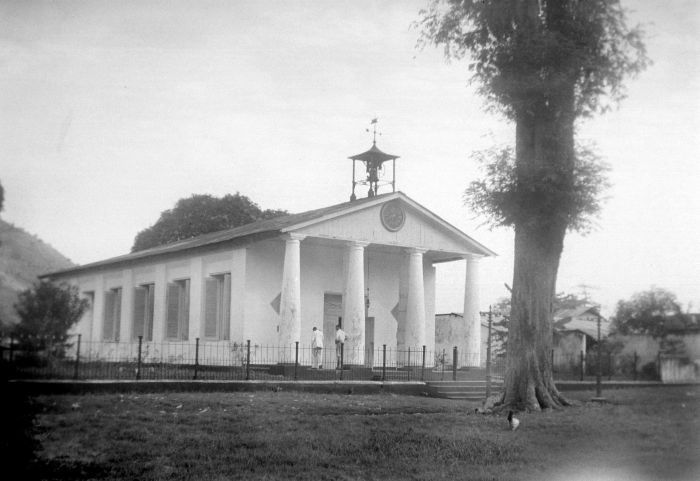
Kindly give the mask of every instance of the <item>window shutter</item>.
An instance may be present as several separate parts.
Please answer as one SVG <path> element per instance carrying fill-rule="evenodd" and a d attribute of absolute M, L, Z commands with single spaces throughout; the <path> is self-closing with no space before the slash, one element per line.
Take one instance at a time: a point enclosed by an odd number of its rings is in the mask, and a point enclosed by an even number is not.
<path fill-rule="evenodd" d="M 224 276 L 222 302 L 222 310 L 221 323 L 222 327 L 219 338 L 226 340 L 230 340 L 230 314 L 231 292 L 231 274 L 225 274 Z"/>
<path fill-rule="evenodd" d="M 205 314 L 204 337 L 207 338 L 213 338 L 217 337 L 217 330 L 219 305 L 219 295 L 218 297 L 219 282 L 214 278 L 207 278 L 205 285 Z"/>
<path fill-rule="evenodd" d="M 175 283 L 169 283 L 167 287 L 166 301 L 167 307 L 166 338 L 171 339 L 177 339 L 179 336 L 179 311 L 181 302 L 180 299 L 180 287 Z"/>
<path fill-rule="evenodd" d="M 102 336 L 103 340 L 113 340 L 114 330 L 114 311 L 115 295 L 114 291 L 109 290 L 104 293 L 104 311 L 103 334 Z"/>
<path fill-rule="evenodd" d="M 114 327 L 114 335 L 113 337 L 115 341 L 119 341 L 120 331 L 121 306 L 122 292 L 122 288 L 117 288 L 119 289 L 115 289 L 114 302 L 115 302 Z"/>
<path fill-rule="evenodd" d="M 142 287 L 136 287 L 134 290 L 134 309 L 133 320 L 132 337 L 135 341 L 140 335 L 144 336 L 144 329 L 146 308 L 147 290 Z"/>
<path fill-rule="evenodd" d="M 154 309 L 154 305 L 155 285 L 151 283 L 147 288 L 147 300 L 146 305 L 145 324 L 145 334 L 144 338 L 149 341 L 153 341 L 153 331 Z"/>
<path fill-rule="evenodd" d="M 189 313 L 190 305 L 189 301 L 190 295 L 190 279 L 184 281 L 180 293 L 180 338 L 182 340 L 188 340 L 189 332 Z"/>

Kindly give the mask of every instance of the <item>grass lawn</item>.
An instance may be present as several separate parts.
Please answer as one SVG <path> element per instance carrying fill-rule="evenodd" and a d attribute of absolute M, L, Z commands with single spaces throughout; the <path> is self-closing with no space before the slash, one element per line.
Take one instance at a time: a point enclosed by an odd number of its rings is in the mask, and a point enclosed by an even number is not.
<path fill-rule="evenodd" d="M 587 403 L 593 392 L 571 392 L 569 397 L 582 401 L 579 405 L 562 411 L 517 414 L 522 423 L 517 431 L 510 432 L 504 416 L 474 414 L 476 404 L 423 397 L 390 395 L 326 395 L 287 391 L 242 393 L 179 393 L 39 396 L 30 400 L 29 407 L 36 413 L 30 428 L 33 447 L 16 438 L 9 451 L 18 453 L 13 462 L 20 463 L 22 450 L 35 449 L 23 479 L 109 479 L 171 480 L 284 479 L 346 480 L 461 479 L 651 480 L 700 479 L 700 386 L 625 389 L 603 392 L 612 403 L 602 405 Z M 3 421 L 17 427 L 22 423 L 21 415 Z"/>

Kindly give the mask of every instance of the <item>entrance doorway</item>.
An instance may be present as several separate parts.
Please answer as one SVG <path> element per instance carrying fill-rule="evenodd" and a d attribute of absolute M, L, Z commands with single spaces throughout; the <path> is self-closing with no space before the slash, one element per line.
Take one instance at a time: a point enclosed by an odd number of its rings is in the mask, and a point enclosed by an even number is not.
<path fill-rule="evenodd" d="M 338 318 L 342 316 L 342 295 L 333 293 L 324 293 L 324 313 L 322 331 L 324 335 L 323 366 L 326 368 L 335 367 L 336 363 L 335 352 L 335 327 L 338 322 Z"/>

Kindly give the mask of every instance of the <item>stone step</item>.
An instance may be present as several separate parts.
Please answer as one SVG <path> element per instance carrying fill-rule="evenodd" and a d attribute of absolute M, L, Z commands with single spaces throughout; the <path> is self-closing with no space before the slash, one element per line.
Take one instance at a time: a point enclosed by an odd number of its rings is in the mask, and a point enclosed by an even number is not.
<path fill-rule="evenodd" d="M 486 396 L 486 386 L 487 384 L 485 380 L 476 380 L 466 381 L 435 381 L 425 382 L 430 394 L 435 397 L 458 400 L 463 400 L 478 401 L 483 400 Z M 491 386 L 492 393 L 498 391 L 502 386 L 502 382 L 492 381 Z"/>
<path fill-rule="evenodd" d="M 486 380 L 459 380 L 457 381 L 427 381 L 426 384 L 430 386 L 438 387 L 443 386 L 486 386 Z M 492 385 L 502 385 L 502 381 L 498 381 L 492 380 Z"/>

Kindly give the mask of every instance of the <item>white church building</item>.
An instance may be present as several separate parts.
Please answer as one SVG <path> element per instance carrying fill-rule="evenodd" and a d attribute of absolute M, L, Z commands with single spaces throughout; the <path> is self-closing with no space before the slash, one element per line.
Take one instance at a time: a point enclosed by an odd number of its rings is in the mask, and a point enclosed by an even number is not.
<path fill-rule="evenodd" d="M 290 348 L 296 344 L 308 348 L 315 325 L 325 333 L 327 347 L 333 346 L 333 334 L 339 317 L 346 334 L 345 364 L 365 365 L 378 347 L 385 345 L 395 350 L 433 350 L 435 343 L 435 311 L 436 263 L 465 261 L 464 329 L 455 329 L 451 341 L 463 353 L 472 353 L 471 364 L 480 365 L 481 330 L 479 308 L 479 261 L 495 253 L 400 191 L 379 194 L 376 167 L 397 157 L 382 153 L 374 144 L 370 150 L 350 159 L 363 161 L 368 171 L 367 181 L 353 179 L 353 200 L 306 212 L 282 216 L 48 274 L 44 277 L 77 285 L 81 293 L 90 300 L 91 308 L 75 328 L 83 340 L 104 345 L 141 342 L 160 350 L 184 341 L 238 347 L 250 339 L 253 344 Z M 356 184 L 370 185 L 369 197 L 356 199 L 354 192 Z M 288 362 L 290 350 L 281 350 L 277 362 Z"/>

